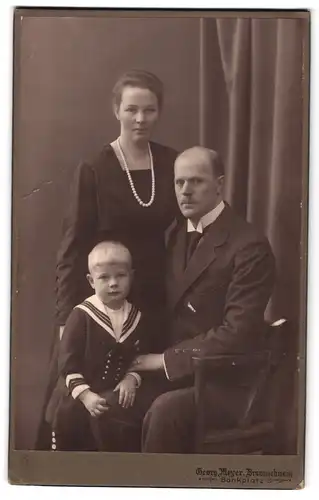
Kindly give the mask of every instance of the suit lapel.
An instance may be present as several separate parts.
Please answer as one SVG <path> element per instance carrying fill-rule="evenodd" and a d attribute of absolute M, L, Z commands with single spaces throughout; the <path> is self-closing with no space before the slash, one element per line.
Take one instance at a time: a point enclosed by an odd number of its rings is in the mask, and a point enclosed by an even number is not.
<path fill-rule="evenodd" d="M 215 248 L 224 244 L 228 237 L 229 231 L 229 217 L 230 209 L 226 206 L 222 213 L 217 220 L 208 227 L 202 239 L 193 254 L 185 270 L 184 267 L 184 261 L 186 245 L 186 225 L 183 225 L 182 235 L 178 236 L 175 247 L 173 251 L 173 267 L 175 270 L 174 281 L 175 285 L 170 296 L 171 307 L 174 307 L 184 294 L 203 272 L 216 258 Z"/>

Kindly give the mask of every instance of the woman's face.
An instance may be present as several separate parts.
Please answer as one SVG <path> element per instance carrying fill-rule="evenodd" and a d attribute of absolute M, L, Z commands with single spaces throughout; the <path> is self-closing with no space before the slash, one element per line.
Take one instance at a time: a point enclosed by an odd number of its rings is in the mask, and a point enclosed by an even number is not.
<path fill-rule="evenodd" d="M 115 108 L 115 113 L 117 118 L 121 124 L 121 135 L 125 135 L 134 141 L 149 140 L 150 136 L 159 116 L 159 110 L 157 97 L 153 92 L 147 89 L 127 86 L 123 88 L 120 106 Z"/>

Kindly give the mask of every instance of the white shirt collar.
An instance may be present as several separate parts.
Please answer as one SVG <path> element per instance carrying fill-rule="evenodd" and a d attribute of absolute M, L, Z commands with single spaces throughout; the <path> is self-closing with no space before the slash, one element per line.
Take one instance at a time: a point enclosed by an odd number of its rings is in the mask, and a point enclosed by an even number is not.
<path fill-rule="evenodd" d="M 131 304 L 125 300 L 122 307 L 118 309 L 112 309 L 108 307 L 105 304 L 104 307 L 105 311 L 112 321 L 115 318 L 120 318 L 123 323 L 125 322 L 128 316 L 131 309 Z"/>
<path fill-rule="evenodd" d="M 109 317 L 111 321 L 114 332 L 116 336 L 116 338 L 120 338 L 123 328 L 123 326 L 127 318 L 131 308 L 131 305 L 125 300 L 123 306 L 119 309 L 114 310 L 104 305 L 105 310 Z"/>
<path fill-rule="evenodd" d="M 188 220 L 187 218 L 187 232 L 192 232 L 196 231 L 202 234 L 205 228 L 216 220 L 222 212 L 225 207 L 225 204 L 223 200 L 214 208 L 214 209 L 204 215 L 199 221 L 196 227 L 194 225 L 189 218 Z"/>

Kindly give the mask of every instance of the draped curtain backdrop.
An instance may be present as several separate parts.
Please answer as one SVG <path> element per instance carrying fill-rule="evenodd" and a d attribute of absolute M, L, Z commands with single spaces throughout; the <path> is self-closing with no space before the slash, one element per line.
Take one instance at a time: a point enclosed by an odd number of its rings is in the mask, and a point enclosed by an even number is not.
<path fill-rule="evenodd" d="M 225 199 L 248 220 L 256 224 L 268 237 L 276 257 L 277 269 L 277 285 L 267 311 L 268 320 L 274 320 L 283 317 L 289 318 L 297 329 L 300 318 L 302 253 L 301 248 L 302 154 L 303 74 L 304 21 L 296 19 L 201 19 L 200 33 L 201 45 L 201 71 L 200 136 L 201 144 L 221 152 L 226 165 Z M 283 429 L 290 444 L 291 452 L 295 449 L 295 427 L 298 409 L 296 377 L 298 372 L 296 362 L 290 363 L 289 380 L 280 379 L 278 387 L 285 393 L 294 409 L 292 416 L 282 415 Z M 301 353 L 297 346 L 298 338 L 292 332 L 291 347 L 296 361 Z"/>

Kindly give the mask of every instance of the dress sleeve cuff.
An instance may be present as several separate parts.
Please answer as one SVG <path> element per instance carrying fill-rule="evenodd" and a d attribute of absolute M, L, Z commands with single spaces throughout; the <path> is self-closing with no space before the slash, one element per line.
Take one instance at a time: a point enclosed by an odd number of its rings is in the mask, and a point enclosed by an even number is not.
<path fill-rule="evenodd" d="M 128 372 L 127 374 L 131 375 L 136 379 L 137 383 L 137 387 L 138 389 L 141 385 L 142 380 L 140 375 L 138 373 L 134 372 Z"/>

